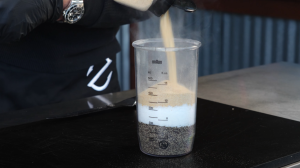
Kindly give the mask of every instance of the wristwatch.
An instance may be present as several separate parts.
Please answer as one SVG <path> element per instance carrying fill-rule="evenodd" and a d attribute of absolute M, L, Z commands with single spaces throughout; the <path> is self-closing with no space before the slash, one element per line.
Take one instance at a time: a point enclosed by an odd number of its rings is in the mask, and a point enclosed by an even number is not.
<path fill-rule="evenodd" d="M 84 4 L 83 0 L 71 0 L 70 6 L 66 9 L 63 12 L 64 22 L 71 24 L 73 24 L 77 22 L 81 19 L 84 14 Z"/>

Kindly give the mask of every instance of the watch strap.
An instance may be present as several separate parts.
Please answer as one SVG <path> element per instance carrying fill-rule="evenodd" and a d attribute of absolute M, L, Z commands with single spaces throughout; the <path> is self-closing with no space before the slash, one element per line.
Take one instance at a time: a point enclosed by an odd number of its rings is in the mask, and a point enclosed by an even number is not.
<path fill-rule="evenodd" d="M 63 14 L 64 18 L 65 18 L 64 23 L 67 23 L 72 24 L 77 22 L 78 20 L 74 22 L 75 21 L 72 21 L 68 20 L 66 15 L 68 15 L 68 14 L 72 7 L 73 9 L 74 5 L 78 5 L 82 6 L 84 12 L 84 10 L 83 5 L 84 7 L 84 1 L 82 0 L 71 0 L 70 5 L 64 10 Z M 79 21 L 81 19 L 80 17 Z M 82 15 L 81 16 L 82 18 Z"/>

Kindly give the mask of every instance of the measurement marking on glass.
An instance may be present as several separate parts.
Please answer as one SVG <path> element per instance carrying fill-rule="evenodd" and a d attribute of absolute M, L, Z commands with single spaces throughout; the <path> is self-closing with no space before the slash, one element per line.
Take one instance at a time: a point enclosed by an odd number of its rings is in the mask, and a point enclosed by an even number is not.
<path fill-rule="evenodd" d="M 168 121 L 168 117 L 164 120 L 158 119 L 158 121 Z"/>
<path fill-rule="evenodd" d="M 158 81 L 152 78 L 153 77 L 148 77 L 148 81 Z"/>
<path fill-rule="evenodd" d="M 167 85 L 167 82 L 163 83 L 165 84 L 157 84 L 160 85 Z"/>
<path fill-rule="evenodd" d="M 149 101 L 149 103 L 152 103 L 157 104 L 159 102 L 153 102 Z"/>
<path fill-rule="evenodd" d="M 157 87 L 147 87 L 150 88 L 157 89 Z"/>
<path fill-rule="evenodd" d="M 152 96 L 156 96 L 158 95 L 154 95 L 153 92 L 148 92 L 148 95 Z"/>
<path fill-rule="evenodd" d="M 158 60 L 152 60 L 152 64 L 162 64 L 162 61 Z"/>
<path fill-rule="evenodd" d="M 154 111 L 158 111 L 153 108 L 153 107 L 149 106 L 149 110 Z"/>
<path fill-rule="evenodd" d="M 159 118 L 157 117 L 153 117 L 149 116 L 149 118 Z"/>
<path fill-rule="evenodd" d="M 165 102 L 157 102 L 160 103 L 168 103 L 168 99 L 165 99 Z"/>

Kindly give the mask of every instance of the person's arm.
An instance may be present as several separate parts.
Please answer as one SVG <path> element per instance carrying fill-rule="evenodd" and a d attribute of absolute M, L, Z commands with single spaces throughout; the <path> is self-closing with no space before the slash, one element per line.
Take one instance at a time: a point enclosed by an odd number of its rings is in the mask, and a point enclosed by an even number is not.
<path fill-rule="evenodd" d="M 65 9 L 70 5 L 71 1 L 72 0 L 63 0 L 63 9 Z"/>
<path fill-rule="evenodd" d="M 9 43 L 19 41 L 19 40 L 41 24 L 47 22 L 53 23 L 59 20 L 63 20 L 62 15 L 63 10 L 69 6 L 70 0 L 1 0 L 0 7 L 0 43 Z M 83 26 L 92 28 L 107 27 L 113 27 L 132 22 L 146 19 L 150 15 L 146 12 L 141 12 L 121 5 L 116 3 L 112 0 L 84 0 L 85 6 L 85 13 L 83 17 L 77 24 Z"/>
<path fill-rule="evenodd" d="M 62 15 L 63 7 L 63 0 L 1 0 L 0 7 L 0 43 L 7 43 L 14 42 L 20 40 L 24 36 L 25 36 L 36 27 L 45 22 L 55 22 Z"/>
<path fill-rule="evenodd" d="M 69 6 L 70 0 L 1 0 L 0 7 L 0 43 L 8 43 L 18 41 L 25 36 L 31 31 L 41 24 L 45 22 L 55 22 L 59 20 L 63 20 L 62 15 L 63 10 Z M 150 13 L 148 11 L 144 12 L 128 7 L 119 4 L 112 0 L 84 0 L 84 6 L 85 10 L 84 15 L 80 21 L 75 24 L 90 28 L 109 28 L 118 26 L 130 23 L 144 20 L 150 17 Z M 175 0 L 171 0 L 172 2 Z"/>
<path fill-rule="evenodd" d="M 68 6 L 69 8 L 70 3 L 71 5 L 71 0 L 63 0 L 63 10 L 65 10 Z M 56 21 L 63 21 L 64 19 L 62 14 L 61 17 Z"/>

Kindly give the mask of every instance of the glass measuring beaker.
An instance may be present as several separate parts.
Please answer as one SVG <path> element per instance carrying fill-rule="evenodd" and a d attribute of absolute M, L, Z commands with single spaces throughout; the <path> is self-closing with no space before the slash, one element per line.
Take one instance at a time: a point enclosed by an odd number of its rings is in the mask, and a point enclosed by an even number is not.
<path fill-rule="evenodd" d="M 171 48 L 165 48 L 162 39 L 146 39 L 133 42 L 133 46 L 135 50 L 136 89 L 137 93 L 137 103 L 138 133 L 140 148 L 143 153 L 154 156 L 163 157 L 173 157 L 187 154 L 192 151 L 195 133 L 197 94 L 198 60 L 198 48 L 202 45 L 199 41 L 184 39 L 174 39 L 175 47 Z"/>

